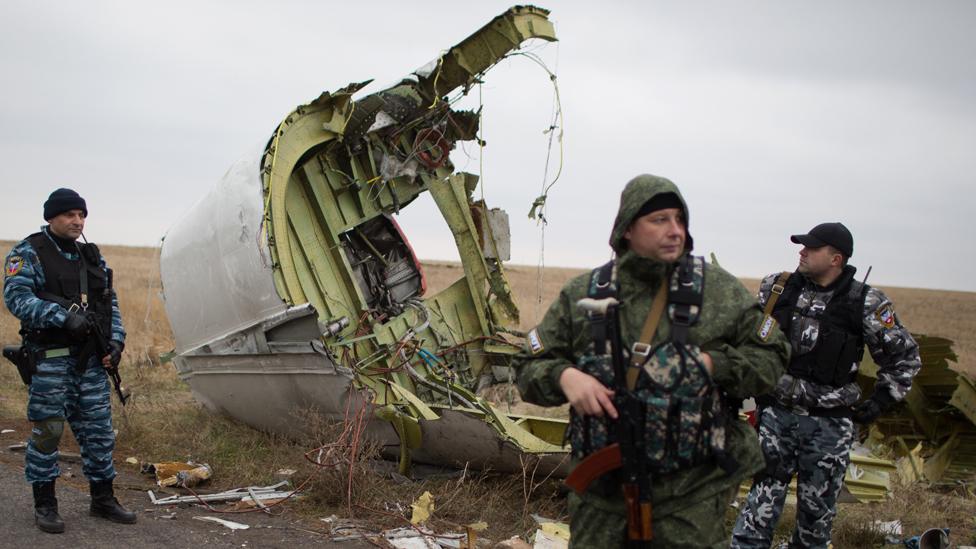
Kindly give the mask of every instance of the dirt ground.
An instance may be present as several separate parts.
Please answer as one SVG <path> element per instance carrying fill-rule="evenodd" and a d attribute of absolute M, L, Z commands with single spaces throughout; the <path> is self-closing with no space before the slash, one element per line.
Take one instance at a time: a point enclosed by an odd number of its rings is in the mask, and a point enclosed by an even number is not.
<path fill-rule="evenodd" d="M 88 515 L 89 499 L 87 482 L 81 472 L 81 464 L 69 456 L 61 460 L 62 477 L 55 483 L 60 514 L 66 525 L 66 533 L 55 535 L 41 532 L 34 526 L 32 498 L 29 486 L 24 480 L 23 450 L 13 451 L 9 447 L 22 439 L 29 426 L 26 420 L 0 418 L 0 428 L 15 430 L 0 436 L 0 512 L 3 519 L 1 547 L 57 548 L 64 547 L 89 548 L 128 547 L 211 547 L 226 548 L 257 547 L 311 547 L 361 549 L 375 546 L 361 540 L 337 542 L 329 539 L 327 523 L 297 516 L 284 506 L 281 514 L 272 515 L 261 512 L 215 515 L 195 506 L 186 505 L 154 506 L 146 492 L 153 489 L 159 498 L 175 494 L 161 492 L 150 477 L 138 474 L 136 467 L 121 463 L 117 464 L 119 476 L 115 480 L 115 494 L 125 507 L 137 514 L 138 523 L 134 525 L 120 525 Z M 209 516 L 247 525 L 247 529 L 234 530 L 217 523 L 200 521 L 194 517 Z M 62 443 L 62 451 L 78 453 L 70 434 Z"/>

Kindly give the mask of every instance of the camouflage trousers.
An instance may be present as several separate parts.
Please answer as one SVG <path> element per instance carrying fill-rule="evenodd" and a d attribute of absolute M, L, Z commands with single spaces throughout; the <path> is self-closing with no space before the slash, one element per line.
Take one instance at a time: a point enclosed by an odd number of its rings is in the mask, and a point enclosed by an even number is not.
<path fill-rule="evenodd" d="M 716 549 L 728 547 L 728 532 L 725 526 L 725 514 L 736 492 L 737 487 L 677 510 L 664 517 L 654 516 L 652 525 L 654 538 L 650 545 L 661 548 Z M 569 495 L 570 529 L 569 549 L 609 549 L 626 547 L 627 524 L 624 505 L 612 509 L 588 503 L 571 491 Z"/>
<path fill-rule="evenodd" d="M 75 370 L 76 358 L 71 356 L 40 360 L 29 388 L 28 418 L 34 424 L 26 453 L 25 477 L 29 483 L 51 481 L 60 476 L 58 446 L 66 420 L 80 447 L 84 474 L 91 481 L 112 480 L 115 476 L 112 455 L 115 439 L 112 423 L 109 381 L 105 369 L 92 357 L 87 368 L 80 376 Z"/>
<path fill-rule="evenodd" d="M 795 473 L 797 477 L 797 521 L 789 547 L 826 548 L 830 542 L 832 522 L 836 514 L 836 502 L 849 462 L 849 454 L 853 442 L 854 430 L 851 419 L 797 415 L 777 406 L 763 408 L 759 422 L 759 437 L 767 467 L 755 480 L 734 528 L 731 548 L 769 548 L 772 542 L 773 533 L 782 511 L 790 481 Z"/>

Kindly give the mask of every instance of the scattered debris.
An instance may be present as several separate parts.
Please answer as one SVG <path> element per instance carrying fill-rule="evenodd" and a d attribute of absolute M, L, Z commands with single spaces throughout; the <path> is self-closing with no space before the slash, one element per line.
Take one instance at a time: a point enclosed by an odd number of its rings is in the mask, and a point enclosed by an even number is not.
<path fill-rule="evenodd" d="M 969 484 L 976 473 L 976 380 L 950 363 L 957 363 L 958 357 L 952 349 L 953 341 L 942 338 L 913 334 L 918 343 L 923 367 L 913 380 L 913 385 L 903 405 L 882 416 L 876 423 L 877 434 L 871 433 L 889 453 L 900 459 L 899 472 L 912 481 L 927 481 L 937 486 L 952 487 Z M 867 390 L 873 387 L 876 378 L 877 367 L 866 354 L 860 373 L 860 383 Z"/>
<path fill-rule="evenodd" d="M 280 469 L 275 472 L 275 478 L 279 480 L 285 480 L 291 478 L 298 470 L 285 468 L 286 469 Z"/>
<path fill-rule="evenodd" d="M 949 528 L 940 529 L 938 528 L 933 528 L 926 531 L 919 536 L 914 536 L 905 540 L 902 542 L 907 549 L 946 549 L 950 547 L 949 542 Z"/>
<path fill-rule="evenodd" d="M 506 540 L 502 541 L 495 545 L 495 549 L 532 549 L 532 546 L 517 536 L 514 536 Z"/>
<path fill-rule="evenodd" d="M 153 491 L 147 491 L 150 499 L 154 505 L 172 505 L 182 503 L 195 503 L 206 502 L 206 503 L 239 501 L 247 499 L 259 500 L 263 502 L 281 499 L 293 496 L 294 491 L 278 491 L 278 489 L 289 484 L 286 480 L 274 485 L 265 487 L 244 487 L 214 494 L 205 494 L 186 496 L 172 496 L 164 498 L 157 498 Z"/>
<path fill-rule="evenodd" d="M 887 521 L 875 520 L 872 525 L 873 530 L 881 534 L 899 536 L 902 534 L 903 528 L 902 524 L 900 520 Z"/>
<path fill-rule="evenodd" d="M 415 500 L 411 505 L 412 511 L 412 515 L 410 520 L 412 524 L 422 524 L 428 520 L 432 514 L 435 508 L 433 497 L 429 491 L 425 491 L 422 495 Z"/>
<path fill-rule="evenodd" d="M 212 470 L 208 464 L 201 464 L 190 462 L 160 462 L 144 465 L 140 471 L 145 474 L 155 474 L 158 486 L 165 487 L 171 486 L 188 487 L 194 486 L 212 477 Z"/>
<path fill-rule="evenodd" d="M 249 525 L 209 516 L 194 516 L 193 519 L 195 520 L 215 522 L 233 530 L 245 530 L 250 528 Z"/>
<path fill-rule="evenodd" d="M 465 534 L 449 533 L 443 534 L 434 532 L 421 527 L 404 527 L 384 531 L 381 535 L 389 544 L 398 549 L 459 549 L 466 536 Z"/>

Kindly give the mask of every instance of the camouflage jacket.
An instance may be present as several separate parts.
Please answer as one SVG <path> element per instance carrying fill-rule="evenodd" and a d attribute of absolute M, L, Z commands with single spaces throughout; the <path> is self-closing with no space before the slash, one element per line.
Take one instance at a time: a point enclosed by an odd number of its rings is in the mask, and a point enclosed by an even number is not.
<path fill-rule="evenodd" d="M 28 241 L 22 240 L 15 245 L 6 257 L 4 264 L 4 277 L 3 296 L 7 309 L 26 326 L 33 329 L 56 328 L 62 327 L 67 317 L 67 310 L 59 304 L 38 298 L 35 293 L 45 288 L 45 277 L 39 257 Z M 112 328 L 111 339 L 124 342 L 126 335 L 118 306 L 117 298 L 113 295 L 112 308 Z M 62 255 L 69 260 L 78 260 L 78 254 L 74 252 L 65 252 L 61 250 Z M 100 258 L 102 269 L 107 267 L 104 258 Z M 46 225 L 41 230 L 50 238 Z"/>
<path fill-rule="evenodd" d="M 698 345 L 711 356 L 714 366 L 713 379 L 731 399 L 746 398 L 770 391 L 783 373 L 789 354 L 789 344 L 780 332 L 763 341 L 756 335 L 762 313 L 755 300 L 737 279 L 716 264 L 706 266 L 702 311 L 698 321 L 690 330 L 688 343 Z M 576 302 L 587 295 L 590 274 L 586 273 L 568 281 L 533 334 L 537 339 L 531 347 L 516 357 L 519 390 L 526 401 L 547 406 L 561 405 L 567 401 L 557 381 L 564 370 L 577 364 L 592 346 L 592 338 L 585 314 L 577 309 Z M 638 256 L 627 250 L 620 238 L 642 204 L 658 193 L 673 192 L 680 197 L 677 187 L 668 180 L 651 176 L 639 176 L 624 191 L 611 243 L 618 255 L 618 298 L 622 304 L 620 316 L 623 345 L 627 349 L 638 339 L 659 284 L 666 283 L 674 266 Z M 728 452 L 740 465 L 734 475 L 727 475 L 716 465 L 709 463 L 654 479 L 655 516 L 664 516 L 684 504 L 700 501 L 731 489 L 763 467 L 763 460 L 754 431 L 744 422 L 737 419 L 731 422 L 727 437 Z M 583 497 L 599 505 L 621 511 L 621 499 L 610 500 L 588 493 Z M 652 345 L 664 340 L 671 334 L 668 317 L 663 315 Z"/>
<path fill-rule="evenodd" d="M 918 346 L 909 332 L 900 322 L 890 301 L 881 290 L 868 286 L 863 304 L 863 337 L 870 354 L 879 367 L 875 391 L 894 402 L 903 400 L 911 387 L 913 377 L 921 367 Z M 856 380 L 838 388 L 785 374 L 779 381 L 773 395 L 780 405 L 800 414 L 806 414 L 808 409 L 815 407 L 828 408 L 851 406 L 860 400 L 861 390 Z M 818 320 L 794 312 L 789 336 L 794 356 L 808 352 L 816 345 L 820 328 Z M 800 273 L 792 273 L 793 277 L 803 277 L 803 286 L 797 298 L 797 307 L 808 307 L 812 310 L 824 310 L 834 294 L 834 289 L 818 286 Z M 779 272 L 762 279 L 757 298 L 761 306 L 765 306 Z"/>

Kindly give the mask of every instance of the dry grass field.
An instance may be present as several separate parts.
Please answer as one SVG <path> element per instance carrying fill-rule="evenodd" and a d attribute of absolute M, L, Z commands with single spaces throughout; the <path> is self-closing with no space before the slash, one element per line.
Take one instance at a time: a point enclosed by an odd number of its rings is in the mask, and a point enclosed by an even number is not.
<path fill-rule="evenodd" d="M 310 516 L 323 516 L 336 512 L 366 517 L 376 525 L 399 526 L 398 520 L 378 508 L 394 500 L 408 509 L 410 501 L 425 490 L 432 491 L 438 504 L 438 528 L 457 530 L 458 525 L 485 519 L 489 524 L 488 537 L 498 539 L 533 531 L 530 513 L 561 517 L 566 513 L 556 483 L 534 486 L 519 478 L 475 474 L 447 480 L 430 480 L 417 484 L 392 482 L 366 471 L 358 461 L 354 486 L 349 485 L 346 476 L 335 471 L 317 472 L 302 457 L 305 450 L 331 440 L 335 426 L 321 426 L 314 441 L 285 439 L 254 431 L 228 419 L 210 415 L 194 403 L 186 385 L 179 381 L 171 365 L 161 363 L 159 356 L 173 349 L 173 341 L 160 296 L 158 249 L 106 246 L 101 249 L 115 272 L 116 286 L 128 336 L 121 374 L 137 396 L 124 412 L 116 405 L 116 424 L 119 429 L 117 460 L 133 455 L 142 460 L 187 459 L 209 462 L 217 473 L 212 487 L 227 488 L 270 481 L 274 470 L 290 466 L 310 478 L 310 497 L 295 507 Z M 863 526 L 875 518 L 902 518 L 909 533 L 916 528 L 952 525 L 954 542 L 972 542 L 974 502 L 913 487 L 898 490 L 891 501 L 878 505 L 851 505 L 843 507 L 837 519 L 835 547 L 860 547 L 881 542 Z M 976 373 L 976 293 L 884 287 L 902 320 L 914 332 L 947 337 L 955 341 L 955 349 L 965 369 Z M 509 266 L 506 273 L 522 312 L 521 329 L 529 329 L 539 320 L 565 281 L 585 270 L 547 268 L 540 280 L 536 267 Z M 12 365 L 0 363 L 0 421 L 23 423 L 26 395 Z M 429 295 L 448 285 L 463 274 L 460 264 L 432 262 L 425 264 Z M 0 316 L 0 344 L 17 343 L 19 324 L 6 310 Z M 350 487 L 357 495 L 358 508 L 344 507 L 351 502 L 344 495 Z M 0 241 L 0 252 L 5 256 L 13 243 Z M 753 291 L 759 283 L 755 280 L 742 280 Z"/>

